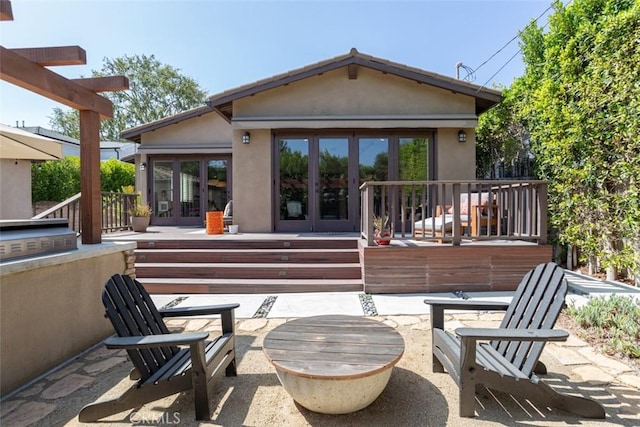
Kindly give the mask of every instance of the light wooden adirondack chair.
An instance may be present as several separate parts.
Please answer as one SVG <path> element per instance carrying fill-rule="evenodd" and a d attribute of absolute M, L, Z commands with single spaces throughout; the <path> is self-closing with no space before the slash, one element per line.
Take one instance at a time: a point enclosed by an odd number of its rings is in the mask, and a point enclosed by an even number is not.
<path fill-rule="evenodd" d="M 236 376 L 235 351 L 235 327 L 234 310 L 239 304 L 186 308 L 172 308 L 159 312 L 143 286 L 129 276 L 113 275 L 106 283 L 102 296 L 106 311 L 105 316 L 110 319 L 118 335 L 104 340 L 108 349 L 126 349 L 135 368 L 129 377 L 138 381 L 121 396 L 113 400 L 99 401 L 84 407 L 79 414 L 79 422 L 91 422 L 185 390 L 193 390 L 196 416 L 197 420 L 210 420 L 208 383 L 216 378 L 224 371 L 229 376 Z M 222 322 L 221 335 L 210 341 L 204 341 L 209 336 L 209 332 L 181 333 L 170 333 L 161 317 L 178 317 L 220 314 Z"/>
<path fill-rule="evenodd" d="M 538 360 L 546 341 L 566 341 L 568 332 L 552 329 L 563 306 L 568 286 L 561 268 L 553 263 L 545 263 L 528 272 L 519 285 L 510 304 L 501 303 L 475 302 L 471 300 L 449 301 L 425 300 L 431 307 L 431 314 L 433 346 L 433 372 L 448 372 L 460 388 L 459 405 L 460 416 L 471 417 L 475 415 L 475 399 L 476 387 L 482 385 L 488 388 L 523 397 L 539 404 L 560 409 L 588 418 L 605 418 L 604 408 L 598 402 L 588 399 L 559 393 L 543 382 L 536 374 L 546 374 L 546 367 Z M 467 310 L 507 310 L 499 329 L 471 328 L 457 328 L 454 335 L 444 330 L 444 309 Z"/>

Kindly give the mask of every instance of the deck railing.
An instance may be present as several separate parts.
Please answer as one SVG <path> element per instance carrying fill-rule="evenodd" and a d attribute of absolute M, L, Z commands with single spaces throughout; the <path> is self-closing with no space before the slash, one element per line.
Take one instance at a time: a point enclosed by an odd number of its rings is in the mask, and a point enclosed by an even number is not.
<path fill-rule="evenodd" d="M 101 232 L 105 233 L 128 230 L 132 229 L 130 217 L 127 212 L 133 205 L 136 201 L 137 195 L 128 193 L 101 192 L 102 216 Z M 81 209 L 80 201 L 81 193 L 79 193 L 33 217 L 33 219 L 50 218 L 66 218 L 69 222 L 69 227 L 75 231 L 80 236 L 82 232 Z"/>
<path fill-rule="evenodd" d="M 361 234 L 370 246 L 380 239 L 374 232 L 374 216 L 388 217 L 391 235 L 396 238 L 445 242 L 459 245 L 463 239 L 482 240 L 524 240 L 546 245 L 547 239 L 547 181 L 498 181 L 477 180 L 473 181 L 394 181 L 366 182 L 360 187 L 361 197 Z"/>

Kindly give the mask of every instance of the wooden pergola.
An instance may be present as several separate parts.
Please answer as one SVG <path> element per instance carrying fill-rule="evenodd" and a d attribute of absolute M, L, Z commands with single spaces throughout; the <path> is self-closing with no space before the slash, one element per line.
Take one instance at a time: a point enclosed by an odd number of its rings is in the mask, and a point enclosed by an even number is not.
<path fill-rule="evenodd" d="M 100 120 L 113 118 L 113 106 L 110 100 L 97 94 L 99 92 L 125 90 L 129 88 L 128 78 L 120 76 L 94 78 L 68 79 L 46 68 L 47 66 L 86 65 L 86 52 L 78 46 L 8 49 L 0 45 L 0 79 L 34 92 L 72 108 L 79 110 L 80 126 L 81 198 L 82 244 L 101 244 L 101 217 L 100 154 Z M 0 21 L 14 20 L 10 0 L 0 0 Z"/>

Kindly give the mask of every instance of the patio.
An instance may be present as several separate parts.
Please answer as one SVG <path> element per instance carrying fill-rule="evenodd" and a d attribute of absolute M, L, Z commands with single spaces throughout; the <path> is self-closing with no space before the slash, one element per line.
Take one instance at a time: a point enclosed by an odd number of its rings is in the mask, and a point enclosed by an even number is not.
<path fill-rule="evenodd" d="M 282 294 L 265 310 L 263 295 L 192 295 L 180 304 L 199 305 L 233 300 L 241 303 L 237 316 L 238 377 L 222 378 L 213 394 L 213 411 L 211 425 L 240 425 L 251 426 L 274 425 L 394 425 L 412 426 L 439 425 L 514 425 L 520 423 L 535 425 L 638 425 L 640 415 L 637 408 L 640 401 L 640 373 L 628 366 L 599 354 L 583 341 L 572 334 L 567 342 L 547 345 L 541 359 L 551 372 L 543 378 L 551 386 L 597 399 L 606 407 L 607 419 L 601 421 L 582 419 L 558 411 L 535 407 L 504 394 L 492 393 L 480 396 L 476 419 L 467 419 L 458 417 L 457 387 L 448 375 L 431 373 L 431 342 L 428 309 L 422 302 L 426 295 L 372 295 L 369 304 L 360 300 L 360 293 Z M 275 327 L 292 318 L 337 312 L 354 315 L 367 315 L 365 307 L 374 307 L 376 314 L 371 316 L 395 328 L 404 338 L 406 349 L 381 396 L 370 406 L 355 413 L 344 415 L 323 415 L 309 411 L 294 403 L 278 382 L 275 372 L 262 352 L 263 337 Z M 98 345 L 37 380 L 2 402 L 2 423 L 9 425 L 78 425 L 77 414 L 84 405 L 102 397 L 119 394 L 129 384 L 128 375 L 131 366 L 124 352 L 107 350 Z M 195 424 L 191 393 L 183 393 L 146 405 L 138 410 L 120 413 L 101 421 L 113 425 L 128 425 L 132 423 Z M 460 313 L 448 322 L 448 327 L 471 326 L 497 326 L 501 313 Z M 191 331 L 212 330 L 219 320 L 202 318 L 188 321 L 177 319 L 170 321 L 171 328 Z M 176 299 L 179 295 L 154 296 L 159 306 Z M 471 298 L 487 298 L 489 294 L 472 294 Z"/>

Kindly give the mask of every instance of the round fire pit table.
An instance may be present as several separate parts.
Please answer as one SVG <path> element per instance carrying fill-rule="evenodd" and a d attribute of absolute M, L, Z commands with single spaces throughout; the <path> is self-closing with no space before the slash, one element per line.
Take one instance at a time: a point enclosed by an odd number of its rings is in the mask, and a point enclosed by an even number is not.
<path fill-rule="evenodd" d="M 369 405 L 381 394 L 388 382 L 393 368 L 404 352 L 404 342 L 400 334 L 392 328 L 378 321 L 361 317 L 341 315 L 323 315 L 292 320 L 273 329 L 264 339 L 263 349 L 266 356 L 276 369 L 277 376 L 284 388 L 297 403 L 312 411 L 329 414 L 343 414 L 357 411 Z"/>

